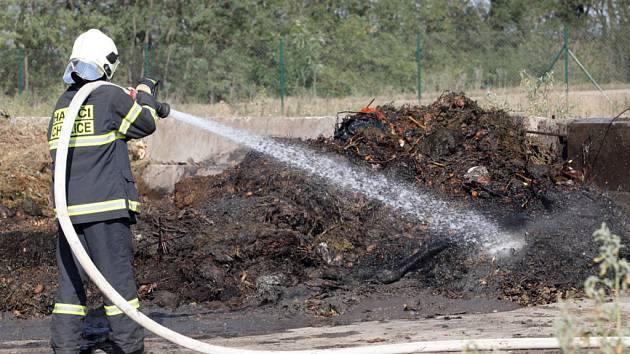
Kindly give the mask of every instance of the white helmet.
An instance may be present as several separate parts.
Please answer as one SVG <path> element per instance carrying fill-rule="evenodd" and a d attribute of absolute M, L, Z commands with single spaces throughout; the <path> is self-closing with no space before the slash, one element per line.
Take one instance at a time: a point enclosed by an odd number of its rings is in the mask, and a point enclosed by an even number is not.
<path fill-rule="evenodd" d="M 118 52 L 113 40 L 98 29 L 91 29 L 78 36 L 74 43 L 72 53 L 67 67 L 64 73 L 63 79 L 66 84 L 71 84 L 75 82 L 72 76 L 72 72 L 87 81 L 93 81 L 106 76 L 107 80 L 111 79 L 119 63 Z"/>

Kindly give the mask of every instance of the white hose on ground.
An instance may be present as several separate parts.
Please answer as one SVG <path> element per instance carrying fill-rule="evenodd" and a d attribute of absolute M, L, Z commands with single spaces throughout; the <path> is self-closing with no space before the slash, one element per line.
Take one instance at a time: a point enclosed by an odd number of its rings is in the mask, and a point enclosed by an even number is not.
<path fill-rule="evenodd" d="M 381 345 L 373 345 L 362 347 L 309 350 L 285 351 L 266 351 L 230 348 L 213 345 L 188 337 L 164 327 L 151 319 L 132 306 L 113 288 L 99 271 L 83 247 L 78 237 L 68 214 L 66 195 L 66 171 L 69 143 L 74 122 L 81 106 L 93 90 L 102 85 L 114 85 L 103 81 L 98 81 L 84 85 L 75 95 L 69 107 L 61 129 L 56 152 L 56 164 L 54 174 L 54 189 L 55 203 L 58 220 L 74 255 L 91 280 L 95 283 L 105 296 L 130 318 L 146 329 L 171 342 L 181 346 L 201 353 L 224 354 L 323 354 L 327 353 L 336 354 L 397 354 L 448 351 L 460 351 L 468 349 L 481 350 L 555 349 L 560 347 L 556 338 L 518 338 L 459 340 L 419 342 Z M 620 340 L 624 346 L 630 346 L 630 337 L 610 338 L 593 337 L 584 342 L 582 338 L 575 338 L 575 342 L 585 347 L 598 347 L 605 339 L 611 341 Z"/>

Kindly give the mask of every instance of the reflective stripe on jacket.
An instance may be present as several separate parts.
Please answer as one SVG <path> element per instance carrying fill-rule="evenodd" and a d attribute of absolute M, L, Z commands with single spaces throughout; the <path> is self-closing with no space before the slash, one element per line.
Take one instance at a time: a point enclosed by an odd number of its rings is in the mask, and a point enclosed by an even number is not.
<path fill-rule="evenodd" d="M 153 105 L 154 100 L 140 100 L 148 103 L 140 104 L 132 99 L 122 87 L 106 85 L 95 89 L 83 104 L 75 121 L 70 139 L 67 180 L 67 201 L 70 218 L 74 224 L 101 221 L 120 218 L 128 218 L 135 222 L 135 215 L 139 210 L 140 203 L 131 170 L 127 147 L 127 140 L 145 137 L 154 132 L 157 119 Z M 53 172 L 55 165 L 55 157 L 59 135 L 67 109 L 72 99 L 81 86 L 73 84 L 58 100 L 49 123 L 48 134 L 49 147 L 53 161 Z"/>

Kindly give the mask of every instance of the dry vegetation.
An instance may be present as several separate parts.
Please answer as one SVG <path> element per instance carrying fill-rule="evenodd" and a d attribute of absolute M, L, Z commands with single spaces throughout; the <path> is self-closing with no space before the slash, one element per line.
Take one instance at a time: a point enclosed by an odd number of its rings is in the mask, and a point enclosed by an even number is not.
<path fill-rule="evenodd" d="M 613 116 L 630 105 L 630 88 L 620 85 L 607 87 L 605 92 L 613 103 L 611 103 L 599 92 L 588 87 L 571 87 L 568 103 L 569 108 L 567 114 L 565 94 L 561 85 L 557 86 L 544 95 L 537 94 L 537 98 L 533 99 L 530 92 L 523 88 L 497 89 L 471 91 L 467 94 L 484 108 L 499 107 L 517 115 L 527 115 L 565 117 L 608 117 Z M 262 97 L 252 101 L 230 103 L 222 102 L 214 104 L 190 103 L 178 103 L 177 99 L 170 100 L 176 109 L 200 116 L 232 117 L 239 116 L 320 116 L 333 115 L 341 111 L 356 110 L 370 102 L 374 97 L 365 96 L 338 98 L 328 98 L 309 96 L 286 97 L 285 104 L 285 113 L 282 112 L 280 99 L 276 98 Z M 29 98 L 5 98 L 0 107 L 13 116 L 48 116 L 51 108 L 54 104 L 53 99 Z M 392 102 L 397 105 L 418 102 L 415 94 L 392 93 L 375 98 L 374 104 L 379 105 Z M 429 104 L 439 97 L 442 92 L 430 92 L 423 95 L 421 104 Z"/>
<path fill-rule="evenodd" d="M 0 214 L 6 213 L 13 214 L 12 210 L 18 210 L 33 215 L 52 215 L 50 199 L 50 161 L 46 136 L 46 127 L 42 124 L 32 124 L 24 122 L 14 123 L 7 119 L 0 119 L 0 179 Z"/>
<path fill-rule="evenodd" d="M 173 105 L 183 111 L 202 116 L 318 116 L 333 115 L 341 111 L 356 110 L 370 102 L 375 97 L 367 97 L 326 98 L 307 96 L 289 97 L 285 100 L 285 114 L 282 113 L 280 100 L 276 98 L 262 98 L 254 101 L 231 104 L 225 103 L 220 103 L 212 105 L 198 104 L 187 104 Z M 612 101 L 611 105 L 599 91 L 572 89 L 569 98 L 569 117 L 605 117 L 614 115 L 630 105 L 630 89 L 612 88 L 605 91 Z M 519 88 L 468 92 L 469 96 L 485 108 L 500 106 L 515 114 L 522 114 L 527 115 L 530 104 L 527 93 Z M 561 117 L 566 110 L 564 91 L 555 89 L 547 98 L 549 102 L 547 116 Z M 408 103 L 418 103 L 415 94 L 392 94 L 381 97 L 377 97 L 373 104 L 378 105 L 393 102 L 397 105 Z M 422 104 L 428 104 L 436 100 L 442 92 L 431 92 L 423 95 Z"/>

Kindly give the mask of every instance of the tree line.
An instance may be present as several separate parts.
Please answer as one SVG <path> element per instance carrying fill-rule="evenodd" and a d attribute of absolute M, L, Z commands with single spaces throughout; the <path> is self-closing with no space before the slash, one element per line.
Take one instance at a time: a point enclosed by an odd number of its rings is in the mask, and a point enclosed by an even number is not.
<path fill-rule="evenodd" d="M 90 28 L 99 28 L 115 39 L 122 61 L 114 81 L 128 86 L 144 73 L 163 78 L 168 95 L 187 101 L 205 102 L 244 100 L 278 95 L 283 84 L 288 95 L 346 96 L 350 95 L 415 92 L 418 85 L 418 62 L 422 69 L 420 81 L 427 90 L 518 86 L 520 70 L 541 75 L 561 48 L 564 27 L 568 28 L 571 48 L 601 83 L 630 82 L 630 0 L 244 0 L 234 1 L 82 0 L 0 0 L 0 63 L 1 87 L 5 95 L 15 95 L 20 87 L 27 92 L 40 95 L 58 94 L 63 88 L 61 77 L 77 35 Z"/>

